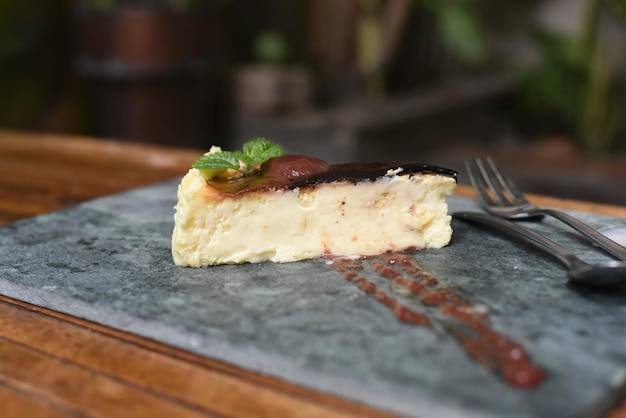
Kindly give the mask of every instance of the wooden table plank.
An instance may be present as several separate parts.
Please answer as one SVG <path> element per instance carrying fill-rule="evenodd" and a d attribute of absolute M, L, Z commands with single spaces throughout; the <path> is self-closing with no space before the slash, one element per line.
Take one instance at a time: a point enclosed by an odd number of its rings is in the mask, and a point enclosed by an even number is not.
<path fill-rule="evenodd" d="M 333 417 L 360 416 L 385 417 L 387 414 L 328 395 L 301 389 L 273 378 L 261 376 L 215 361 L 178 350 L 159 343 L 66 315 L 0 296 L 0 336 L 6 340 L 24 347 L 29 347 L 55 359 L 75 365 L 95 375 L 111 378 L 130 387 L 142 390 L 207 413 L 233 417 L 244 417 L 255 416 L 268 417 L 297 415 L 314 417 L 318 416 Z M 3 347 L 0 340 L 0 354 Z"/>
<path fill-rule="evenodd" d="M 45 400 L 62 408 L 78 410 L 84 415 L 138 418 L 160 417 L 167 418 L 171 417 L 194 418 L 207 417 L 207 412 L 197 411 L 190 405 L 185 405 L 118 381 L 114 378 L 102 375 L 69 362 L 63 361 L 27 346 L 23 346 L 0 338 L 0 356 L 3 360 L 0 364 L 0 378 L 4 385 Z"/>
<path fill-rule="evenodd" d="M 19 392 L 9 386 L 5 386 L 3 382 L 0 385 L 0 404 L 3 418 L 22 418 L 26 417 L 33 418 L 41 417 L 52 418 L 78 418 L 83 416 L 79 410 L 58 405 L 51 404 L 50 402 L 40 399 L 33 399 L 31 394 Z"/>
<path fill-rule="evenodd" d="M 70 206 L 76 203 L 162 181 L 183 175 L 204 150 L 191 150 L 152 145 L 143 145 L 110 141 L 103 141 L 90 138 L 8 132 L 0 132 L 0 225 L 22 218 Z"/>

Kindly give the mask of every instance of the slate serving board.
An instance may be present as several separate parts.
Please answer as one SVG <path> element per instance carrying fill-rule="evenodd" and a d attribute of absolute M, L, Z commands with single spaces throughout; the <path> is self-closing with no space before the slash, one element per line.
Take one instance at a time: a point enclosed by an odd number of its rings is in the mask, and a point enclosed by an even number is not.
<path fill-rule="evenodd" d="M 203 355 L 402 415 L 428 417 L 570 417 L 599 415 L 616 396 L 623 395 L 626 377 L 626 288 L 596 292 L 567 285 L 562 268 L 551 260 L 519 244 L 455 220 L 453 241 L 448 248 L 411 253 L 411 258 L 443 285 L 453 288 L 467 300 L 488 310 L 490 328 L 520 343 L 547 377 L 537 388 L 515 388 L 469 358 L 457 342 L 440 327 L 421 327 L 399 322 L 387 308 L 349 282 L 323 259 L 287 264 L 263 264 L 192 269 L 173 266 L 170 245 L 177 180 L 91 201 L 66 210 L 19 221 L 0 228 L 0 293 L 18 299 L 121 329 Z M 526 224 L 560 242 L 592 262 L 607 258 L 559 223 Z M 575 212 L 599 230 L 626 226 L 626 220 Z M 478 210 L 472 199 L 450 197 L 450 210 Z M 385 281 L 365 271 L 383 289 L 389 290 Z M 419 303 L 408 299 L 407 304 L 429 314 Z"/>

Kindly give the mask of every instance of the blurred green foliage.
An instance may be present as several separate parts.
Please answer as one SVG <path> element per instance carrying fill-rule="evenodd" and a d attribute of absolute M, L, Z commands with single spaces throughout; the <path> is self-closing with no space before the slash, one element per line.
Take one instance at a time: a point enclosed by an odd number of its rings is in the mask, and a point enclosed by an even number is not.
<path fill-rule="evenodd" d="M 522 72 L 519 79 L 523 102 L 526 109 L 537 114 L 544 114 L 555 119 L 564 131 L 574 137 L 580 149 L 590 154 L 602 154 L 618 151 L 626 151 L 626 78 L 623 69 L 611 64 L 611 54 L 606 42 L 600 35 L 600 27 L 601 13 L 609 13 L 622 25 L 626 25 L 626 1 L 602 2 L 598 0 L 589 0 L 587 4 L 580 32 L 573 35 L 543 31 L 535 34 L 534 39 L 542 62 L 538 67 Z M 626 52 L 622 45 L 622 54 Z"/>
<path fill-rule="evenodd" d="M 273 30 L 267 30 L 260 33 L 253 41 L 253 53 L 256 60 L 261 63 L 268 64 L 283 64 L 287 62 L 289 57 L 289 46 L 287 41 L 284 36 L 277 31 Z"/>
<path fill-rule="evenodd" d="M 23 1 L 0 1 L 0 127 L 26 129 L 35 128 L 51 105 L 63 94 L 66 87 L 69 64 L 68 26 L 67 2 L 62 0 L 21 0 Z"/>
<path fill-rule="evenodd" d="M 544 31 L 532 35 L 532 42 L 540 57 L 539 66 L 519 70 L 518 87 L 526 116 L 540 124 L 548 121 L 553 134 L 569 135 L 575 138 L 581 149 L 589 153 L 626 152 L 626 75 L 623 68 L 614 66 L 614 57 L 601 36 L 602 26 L 600 22 L 608 17 L 615 24 L 626 26 L 626 0 L 583 0 L 586 7 L 581 30 L 574 35 Z M 51 112 L 58 111 L 61 102 L 76 91 L 76 82 L 72 69 L 73 41 L 71 31 L 71 2 L 64 0 L 21 0 L 17 1 L 0 1 L 0 128 L 30 129 L 44 126 Z M 230 38 L 232 52 L 239 61 L 253 60 L 268 63 L 305 62 L 305 41 L 302 28 L 306 25 L 306 2 L 284 0 L 266 3 L 253 0 L 232 2 L 219 0 L 220 4 L 228 3 L 231 16 L 229 23 L 233 28 Z M 493 35 L 481 11 L 491 3 L 482 0 L 414 0 L 413 4 L 429 11 L 436 21 L 440 37 L 451 54 L 470 65 L 480 63 L 488 55 L 486 37 Z M 76 4 L 90 5 L 104 10 L 119 5 L 139 4 L 170 7 L 181 10 L 208 4 L 208 0 L 76 0 Z M 529 8 L 536 7 L 539 1 L 517 0 L 516 4 Z M 285 31 L 268 30 L 286 22 L 291 24 Z M 626 57 L 624 48 L 618 53 Z M 380 0 L 373 2 L 379 5 L 385 4 Z M 272 13 L 263 13 L 270 7 Z"/>
<path fill-rule="evenodd" d="M 485 46 L 483 28 L 483 23 L 480 18 L 478 12 L 479 2 L 475 0 L 417 0 L 418 3 L 423 5 L 433 13 L 437 19 L 440 34 L 444 42 L 450 50 L 461 58 L 471 63 L 479 62 L 485 56 Z"/>

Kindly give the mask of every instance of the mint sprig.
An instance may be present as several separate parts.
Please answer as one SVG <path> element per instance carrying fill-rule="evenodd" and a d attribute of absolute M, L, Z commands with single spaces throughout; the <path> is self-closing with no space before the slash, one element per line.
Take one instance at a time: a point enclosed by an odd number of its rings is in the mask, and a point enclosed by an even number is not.
<path fill-rule="evenodd" d="M 207 169 L 211 170 L 228 169 L 239 169 L 240 167 L 239 160 L 235 152 L 215 152 L 217 153 L 206 154 L 192 164 L 192 167 L 202 170 Z"/>
<path fill-rule="evenodd" d="M 274 157 L 278 157 L 284 155 L 284 151 L 282 147 L 264 138 L 257 138 L 243 144 L 243 157 L 245 162 L 251 165 L 262 163 Z"/>
<path fill-rule="evenodd" d="M 281 146 L 265 138 L 257 138 L 247 142 L 243 146 L 242 151 L 223 151 L 206 153 L 200 158 L 192 164 L 192 167 L 200 170 L 204 176 L 208 179 L 212 178 L 220 172 L 228 170 L 235 170 L 243 175 L 249 174 L 259 169 L 261 164 L 271 158 L 284 155 L 284 151 Z"/>

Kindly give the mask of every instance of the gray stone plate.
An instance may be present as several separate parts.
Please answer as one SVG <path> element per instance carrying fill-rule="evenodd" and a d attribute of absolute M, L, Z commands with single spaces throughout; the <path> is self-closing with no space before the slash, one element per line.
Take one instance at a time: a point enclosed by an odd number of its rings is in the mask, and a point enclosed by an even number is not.
<path fill-rule="evenodd" d="M 178 268 L 171 262 L 170 245 L 177 180 L 91 201 L 66 210 L 19 221 L 0 228 L 0 292 L 5 295 L 133 333 L 229 363 L 406 416 L 433 417 L 566 417 L 599 415 L 623 392 L 626 373 L 626 288 L 596 291 L 568 286 L 561 266 L 527 247 L 454 220 L 454 238 L 445 249 L 420 251 L 409 255 L 421 268 L 468 302 L 488 312 L 488 325 L 495 331 L 519 343 L 547 376 L 538 387 L 520 388 L 509 385 L 496 374 L 472 360 L 442 324 L 437 310 L 406 297 L 403 302 L 432 319 L 433 327 L 414 326 L 397 321 L 389 309 L 345 279 L 323 259 L 294 263 L 211 267 L 200 269 Z M 561 224 L 546 222 L 526 224 L 560 242 L 592 262 L 606 257 Z M 603 231 L 626 227 L 626 220 L 582 213 L 574 213 Z M 478 209 L 472 200 L 456 197 L 450 198 L 450 211 Z M 391 295 L 390 284 L 367 268 L 363 274 Z"/>

